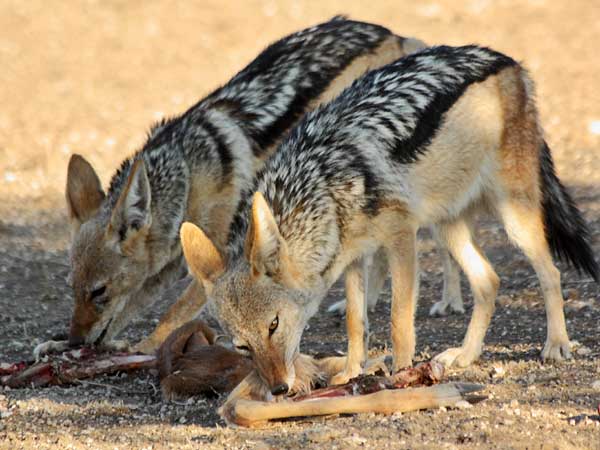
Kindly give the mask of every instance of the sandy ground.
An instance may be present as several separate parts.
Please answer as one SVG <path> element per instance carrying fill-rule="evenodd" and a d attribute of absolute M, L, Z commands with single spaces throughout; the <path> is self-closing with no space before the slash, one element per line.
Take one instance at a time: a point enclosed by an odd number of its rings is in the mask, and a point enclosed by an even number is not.
<path fill-rule="evenodd" d="M 58 2 L 4 0 L 0 5 L 0 324 L 0 361 L 27 359 L 32 346 L 66 329 L 73 299 L 65 282 L 69 231 L 62 198 L 68 155 L 79 151 L 96 166 L 105 184 L 122 159 L 140 146 L 151 123 L 163 116 L 179 113 L 231 76 L 273 39 L 339 13 L 386 25 L 399 34 L 415 36 L 431 43 L 483 43 L 525 62 L 537 82 L 540 112 L 561 178 L 571 188 L 594 231 L 594 249 L 600 250 L 600 92 L 597 79 L 600 68 L 600 2 L 585 0 L 463 0 L 364 2 L 359 1 L 189 2 L 102 1 Z M 192 398 L 188 403 L 164 403 L 156 391 L 157 381 L 152 373 L 106 377 L 76 386 L 0 391 L 0 448 L 322 448 L 600 448 L 600 387 L 593 383 L 600 379 L 600 289 L 594 284 L 562 266 L 569 334 L 579 344 L 574 361 L 544 365 L 537 359 L 545 336 L 545 313 L 536 278 L 524 258 L 509 245 L 503 232 L 494 222 L 483 221 L 478 236 L 502 280 L 498 304 L 481 361 L 469 369 L 451 372 L 451 378 L 486 383 L 489 400 L 470 409 L 424 412 L 387 417 L 366 415 L 284 423 L 260 431 L 227 429 L 214 412 L 221 399 Z M 429 319 L 426 311 L 441 295 L 440 262 L 426 233 L 422 242 L 422 285 L 417 321 L 419 359 L 425 359 L 461 341 L 469 315 Z M 302 344 L 308 353 L 345 349 L 345 332 L 341 320 L 324 315 L 314 318 Z M 375 347 L 383 348 L 388 340 L 389 302 L 381 301 L 372 319 Z M 135 340 L 150 329 L 168 302 L 167 298 L 127 330 L 126 338 Z M 339 299 L 342 293 L 335 288 L 326 303 Z M 463 292 L 470 306 L 470 295 L 463 279 Z"/>

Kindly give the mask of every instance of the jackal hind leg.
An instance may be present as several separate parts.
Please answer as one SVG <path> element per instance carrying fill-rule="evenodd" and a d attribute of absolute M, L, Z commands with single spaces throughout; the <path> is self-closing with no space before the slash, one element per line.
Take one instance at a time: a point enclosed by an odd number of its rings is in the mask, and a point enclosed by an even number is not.
<path fill-rule="evenodd" d="M 545 303 L 547 322 L 547 338 L 542 353 L 542 359 L 547 360 L 560 360 L 571 357 L 571 347 L 566 328 L 560 279 L 560 273 L 553 262 L 549 246 L 546 240 L 541 208 L 524 199 L 513 198 L 505 201 L 498 208 L 509 238 L 522 250 L 532 265 L 539 280 Z"/>
<path fill-rule="evenodd" d="M 389 272 L 389 267 L 386 254 L 383 248 L 381 248 L 373 254 L 371 263 L 368 272 L 368 279 L 366 285 L 366 295 L 367 307 L 369 312 L 374 312 L 381 292 Z"/>
<path fill-rule="evenodd" d="M 393 350 L 393 364 L 392 371 L 396 372 L 400 369 L 411 366 L 415 351 L 416 339 L 414 325 L 414 318 L 418 293 L 418 267 L 416 237 L 417 227 L 403 226 L 395 231 L 387 242 L 386 251 L 392 282 L 391 331 Z"/>
<path fill-rule="evenodd" d="M 364 266 L 363 272 L 365 277 L 364 288 L 366 294 L 365 329 L 365 346 L 368 352 L 371 335 L 369 321 L 369 314 L 374 313 L 376 305 L 384 284 L 389 272 L 388 263 L 384 249 L 380 247 L 373 255 L 370 259 L 370 264 Z"/>
<path fill-rule="evenodd" d="M 373 254 L 371 262 L 365 272 L 368 275 L 364 284 L 367 286 L 366 293 L 367 307 L 369 312 L 374 312 L 380 294 L 388 274 L 388 263 L 383 249 L 379 249 Z M 346 312 L 346 300 L 341 300 L 334 303 L 328 307 L 327 312 L 343 316 Z"/>
<path fill-rule="evenodd" d="M 441 300 L 433 304 L 429 312 L 429 316 L 444 316 L 449 313 L 457 313 L 462 314 L 465 312 L 464 308 L 460 282 L 460 269 L 458 264 L 451 255 L 445 245 L 440 239 L 437 232 L 433 229 L 433 233 L 443 264 L 443 292 Z"/>
<path fill-rule="evenodd" d="M 469 365 L 479 357 L 481 353 L 486 332 L 489 326 L 495 307 L 495 299 L 499 283 L 499 278 L 482 251 L 473 240 L 470 227 L 466 220 L 461 218 L 449 223 L 438 224 L 436 231 L 439 238 L 449 250 L 454 258 L 462 268 L 468 278 L 474 298 L 474 306 L 472 315 L 465 338 L 461 347 L 449 349 L 434 357 L 448 367 L 454 365 L 461 367 L 465 367 Z"/>

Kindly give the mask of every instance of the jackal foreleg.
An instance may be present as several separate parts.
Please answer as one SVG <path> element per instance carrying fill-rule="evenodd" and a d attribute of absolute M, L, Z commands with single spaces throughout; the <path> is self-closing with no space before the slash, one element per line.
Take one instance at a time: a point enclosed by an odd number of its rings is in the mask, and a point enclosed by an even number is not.
<path fill-rule="evenodd" d="M 414 326 L 414 318 L 418 288 L 418 270 L 416 236 L 417 227 L 413 227 L 406 225 L 394 233 L 386 249 L 392 280 L 391 333 L 393 348 L 393 372 L 412 365 L 416 342 Z"/>
<path fill-rule="evenodd" d="M 196 317 L 199 313 L 206 302 L 206 296 L 203 288 L 198 281 L 194 279 L 188 286 L 183 293 L 162 317 L 160 322 L 151 335 L 134 346 L 133 350 L 147 354 L 154 353 L 158 348 L 173 331 Z"/>

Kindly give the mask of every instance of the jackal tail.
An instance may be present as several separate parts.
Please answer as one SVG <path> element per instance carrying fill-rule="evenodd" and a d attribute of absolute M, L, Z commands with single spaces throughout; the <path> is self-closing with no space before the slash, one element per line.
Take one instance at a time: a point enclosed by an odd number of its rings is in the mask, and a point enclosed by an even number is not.
<path fill-rule="evenodd" d="M 600 267 L 595 259 L 590 243 L 591 239 L 589 229 L 586 223 L 572 198 L 555 173 L 553 160 L 548 145 L 544 142 L 540 151 L 540 167 L 543 213 L 546 238 L 555 257 L 568 262 L 579 272 L 586 272 L 598 283 L 600 283 Z"/>

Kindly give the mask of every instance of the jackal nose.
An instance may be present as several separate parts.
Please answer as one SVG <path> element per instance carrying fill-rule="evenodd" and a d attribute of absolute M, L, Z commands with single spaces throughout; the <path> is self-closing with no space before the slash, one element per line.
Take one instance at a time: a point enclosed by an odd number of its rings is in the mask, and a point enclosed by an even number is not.
<path fill-rule="evenodd" d="M 281 383 L 271 389 L 271 394 L 276 396 L 279 395 L 285 394 L 288 392 L 289 388 L 287 384 L 285 383 Z"/>

